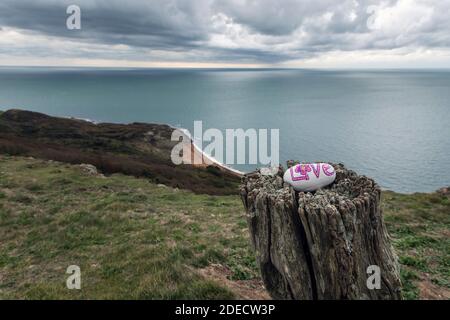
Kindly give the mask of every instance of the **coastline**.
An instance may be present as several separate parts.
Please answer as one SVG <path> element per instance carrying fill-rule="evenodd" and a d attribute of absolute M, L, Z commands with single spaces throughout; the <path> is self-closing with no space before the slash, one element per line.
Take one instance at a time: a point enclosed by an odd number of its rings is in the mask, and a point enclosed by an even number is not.
<path fill-rule="evenodd" d="M 139 245 L 160 243 L 160 234 L 168 235 L 167 242 L 158 247 L 150 246 L 152 255 L 166 259 L 157 272 L 187 272 L 172 266 L 188 264 L 199 267 L 199 261 L 209 261 L 211 252 L 218 252 L 222 263 L 229 269 L 215 270 L 224 274 L 239 274 L 243 270 L 256 277 L 259 269 L 249 269 L 247 249 L 249 238 L 241 232 L 245 217 L 242 213 L 242 202 L 238 192 L 238 172 L 230 180 L 230 172 L 234 171 L 206 154 L 190 139 L 191 150 L 204 161 L 199 165 L 186 165 L 174 166 L 170 158 L 170 151 L 177 142 L 171 140 L 173 128 L 168 125 L 156 125 L 137 123 L 125 125 L 100 123 L 96 125 L 85 120 L 71 121 L 30 112 L 10 111 L 0 117 L 0 160 L 5 179 L 0 179 L 0 197 L 12 214 L 6 215 L 0 226 L 8 231 L 11 225 L 19 224 L 25 228 L 26 233 L 19 233 L 9 239 L 8 246 L 14 249 L 17 243 L 24 244 L 22 249 L 31 255 L 21 257 L 25 262 L 34 257 L 34 251 L 29 250 L 28 234 L 42 235 L 38 242 L 48 244 L 39 248 L 45 252 L 54 252 L 67 258 L 71 253 L 61 246 L 61 239 L 68 241 L 67 248 L 80 239 L 89 245 L 79 247 L 89 248 L 93 233 L 100 239 L 104 256 L 94 256 L 112 266 L 122 267 L 123 244 L 129 246 L 136 255 L 129 257 L 140 266 L 148 262 L 148 255 L 140 256 Z M 445 272 L 449 224 L 449 188 L 442 188 L 441 192 L 405 194 L 382 190 L 383 214 L 403 271 L 404 297 L 408 299 L 449 299 L 450 293 L 445 284 L 448 278 Z M 90 292 L 89 298 L 120 296 L 125 288 L 130 295 L 136 296 L 135 288 L 139 287 L 127 279 L 114 290 Z M 13 296 L 32 298 L 30 291 L 16 285 L 5 293 Z M 33 219 L 31 223 L 21 224 L 23 214 L 29 216 L 28 212 L 40 212 L 46 219 Z M 138 267 L 133 273 L 137 284 L 148 277 L 147 268 Z M 192 253 L 192 259 L 169 250 L 187 245 Z M 82 233 L 75 239 L 65 237 L 75 227 Z M 99 169 L 98 174 L 90 172 L 82 164 L 91 163 Z M 60 237 L 53 237 L 54 229 L 44 229 L 54 225 L 61 226 Z M 21 262 L 16 275 L 26 275 L 27 265 Z M 213 266 L 192 270 L 208 276 Z M 52 264 L 51 257 L 43 254 L 42 264 Z M 61 285 L 50 278 L 46 281 L 57 289 Z M 197 291 L 188 291 L 186 297 L 195 299 Z M 224 242 L 238 248 L 231 254 Z M 9 268 L 7 275 L 15 279 L 15 269 Z M 80 208 L 89 208 L 89 214 L 80 214 Z M 236 288 L 236 283 L 226 282 L 228 289 Z M 152 219 L 153 224 L 141 223 L 146 218 Z M 176 221 L 178 234 L 174 232 L 174 224 L 167 221 Z M 203 256 L 196 257 L 200 245 Z M 50 291 L 62 296 L 68 292 Z M 96 279 L 104 280 L 104 274 L 100 273 Z M 96 223 L 86 228 L 86 221 Z M 165 298 L 168 293 L 164 291 L 160 295 Z M 138 150 L 142 160 L 135 156 Z M 236 260 L 241 261 L 235 270 Z M 188 280 L 181 278 L 180 285 Z M 118 233 L 111 236 L 111 229 Z M 155 156 L 163 153 L 163 159 Z M 111 259 L 111 251 L 117 259 Z M 166 287 L 158 284 L 153 288 Z M 153 289 L 154 297 L 160 298 Z M 123 234 L 124 227 L 130 231 Z M 111 280 L 117 281 L 113 273 Z M 112 238 L 120 240 L 111 243 Z"/>
<path fill-rule="evenodd" d="M 122 123 L 98 123 L 92 120 L 63 117 L 55 117 L 38 112 L 15 109 L 9 109 L 0 115 L 0 151 L 5 154 L 26 156 L 75 164 L 90 164 L 95 166 L 106 175 L 117 173 L 138 177 L 145 177 L 158 184 L 164 184 L 174 188 L 191 190 L 196 193 L 216 195 L 236 194 L 242 173 L 226 166 L 204 153 L 182 134 L 178 134 L 186 144 L 190 142 L 192 152 L 197 158 L 199 165 L 188 165 L 193 162 L 184 161 L 185 165 L 175 165 L 171 158 L 171 154 L 178 141 L 172 141 L 174 128 L 166 124 L 158 124 L 135 122 L 127 124 Z"/>
<path fill-rule="evenodd" d="M 209 166 L 213 166 L 224 172 L 225 172 L 237 178 L 243 177 L 246 173 L 222 163 L 210 155 L 204 152 L 195 142 L 191 135 L 187 130 L 173 126 L 169 124 L 165 124 L 141 123 L 143 124 L 150 125 L 165 126 L 171 130 L 178 130 L 184 134 L 186 138 L 190 140 L 191 144 L 191 157 L 193 155 L 198 159 L 202 159 L 202 163 L 198 164 L 194 164 L 191 158 L 190 162 L 192 167 L 205 168 Z M 444 185 L 442 186 L 435 189 L 437 190 L 427 191 L 403 192 L 396 191 L 386 187 L 381 187 L 382 191 L 412 195 L 417 194 L 436 193 L 434 192 L 448 193 L 449 185 Z M 75 120 L 91 124 L 95 126 L 103 124 L 110 124 L 106 122 L 100 122 L 92 119 L 69 116 L 60 117 L 60 119 Z M 4 109 L 0 111 L 0 115 L 8 111 L 15 110 L 27 113 L 35 113 L 39 114 L 38 112 L 16 109 Z M 112 123 L 112 125 L 128 125 L 124 123 Z M 57 119 L 59 117 L 48 116 L 48 117 Z M 189 164 L 189 161 L 185 162 Z"/>
<path fill-rule="evenodd" d="M 228 172 L 239 177 L 243 177 L 246 173 L 236 169 L 232 168 L 227 165 L 222 163 L 213 157 L 204 152 L 196 143 L 195 145 L 194 139 L 188 133 L 186 129 L 182 128 L 175 127 L 169 124 L 167 124 L 171 129 L 181 131 L 185 137 L 190 140 L 191 144 L 191 157 L 196 158 L 202 158 L 202 164 L 194 164 L 192 160 L 190 161 L 192 166 L 202 167 L 206 167 L 212 165 L 217 167 L 220 169 Z M 103 123 L 98 121 L 86 118 L 80 118 L 69 116 L 64 118 L 70 119 L 84 121 L 97 125 Z"/>
<path fill-rule="evenodd" d="M 186 138 L 190 140 L 191 144 L 191 159 L 185 159 L 186 161 L 191 163 L 192 166 L 197 166 L 204 167 L 212 165 L 220 168 L 218 169 L 224 170 L 236 176 L 241 177 L 245 175 L 245 173 L 236 169 L 230 167 L 222 163 L 213 157 L 204 152 L 195 142 L 191 135 L 185 129 L 181 128 L 174 127 L 169 125 L 172 129 L 180 131 Z M 202 164 L 194 164 L 192 159 L 199 158 L 200 156 L 202 160 Z"/>

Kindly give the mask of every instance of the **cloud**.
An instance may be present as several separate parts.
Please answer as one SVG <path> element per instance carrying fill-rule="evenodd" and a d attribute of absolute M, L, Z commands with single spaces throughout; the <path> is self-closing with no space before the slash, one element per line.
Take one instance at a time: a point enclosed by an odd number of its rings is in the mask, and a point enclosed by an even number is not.
<path fill-rule="evenodd" d="M 450 50 L 450 1 L 414 0 L 274 0 L 154 0 L 150 1 L 138 0 L 80 0 L 76 1 L 56 0 L 1 0 L 0 6 L 0 62 L 12 57 L 16 61 L 39 57 L 51 57 L 55 59 L 77 59 L 139 61 L 155 62 L 218 63 L 285 65 L 294 62 L 301 65 L 301 61 L 316 61 L 322 57 L 326 58 L 361 55 L 371 52 L 376 56 L 404 56 L 412 53 L 421 54 L 430 59 L 430 52 L 438 52 L 444 62 Z M 82 10 L 82 30 L 68 30 L 66 26 L 66 7 L 75 2 Z"/>

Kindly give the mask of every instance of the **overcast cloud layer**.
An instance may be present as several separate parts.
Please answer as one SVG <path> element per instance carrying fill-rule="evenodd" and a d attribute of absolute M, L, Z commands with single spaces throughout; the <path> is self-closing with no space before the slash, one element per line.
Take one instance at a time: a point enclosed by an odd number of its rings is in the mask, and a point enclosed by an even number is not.
<path fill-rule="evenodd" d="M 235 65 L 262 66 L 300 66 L 337 67 L 341 66 L 424 67 L 450 67 L 450 0 L 358 0 L 225 0 L 108 0 L 74 0 L 70 1 L 52 0 L 0 0 L 0 65 L 90 65 L 169 66 Z M 82 30 L 68 30 L 66 26 L 66 7 L 71 4 L 79 5 L 82 13 Z"/>

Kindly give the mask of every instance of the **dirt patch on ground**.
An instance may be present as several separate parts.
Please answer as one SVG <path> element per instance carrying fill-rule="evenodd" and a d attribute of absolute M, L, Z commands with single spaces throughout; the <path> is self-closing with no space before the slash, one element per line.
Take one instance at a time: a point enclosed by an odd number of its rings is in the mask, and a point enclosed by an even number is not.
<path fill-rule="evenodd" d="M 420 299 L 429 300 L 446 300 L 450 299 L 450 290 L 447 289 L 443 287 L 440 287 L 434 284 L 428 279 L 425 279 L 417 283 L 417 287 L 419 288 L 419 295 Z"/>
<path fill-rule="evenodd" d="M 272 299 L 265 289 L 261 280 L 257 279 L 249 280 L 230 280 L 232 273 L 227 267 L 219 264 L 212 264 L 207 267 L 199 270 L 198 271 L 201 275 L 207 279 L 214 281 L 225 287 L 226 287 L 236 295 L 238 299 L 253 300 L 267 300 Z M 450 300 L 450 290 L 436 285 L 426 278 L 423 278 L 417 285 L 420 299 L 427 300 Z"/>
<path fill-rule="evenodd" d="M 265 289 L 261 280 L 257 279 L 247 280 L 229 280 L 232 273 L 228 268 L 219 264 L 212 264 L 207 267 L 199 270 L 198 271 L 202 276 L 208 279 L 218 283 L 225 287 L 226 287 L 236 295 L 238 299 L 253 300 L 267 300 L 271 299 L 268 293 Z"/>

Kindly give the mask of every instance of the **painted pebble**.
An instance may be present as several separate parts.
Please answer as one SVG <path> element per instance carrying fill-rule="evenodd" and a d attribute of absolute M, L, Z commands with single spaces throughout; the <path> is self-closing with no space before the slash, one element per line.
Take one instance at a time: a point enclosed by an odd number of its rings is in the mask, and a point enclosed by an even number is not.
<path fill-rule="evenodd" d="M 324 187 L 334 182 L 336 175 L 335 170 L 332 165 L 325 163 L 309 163 L 307 164 L 298 164 L 290 168 L 285 172 L 283 177 L 284 181 L 293 187 L 297 191 L 310 192 Z"/>

